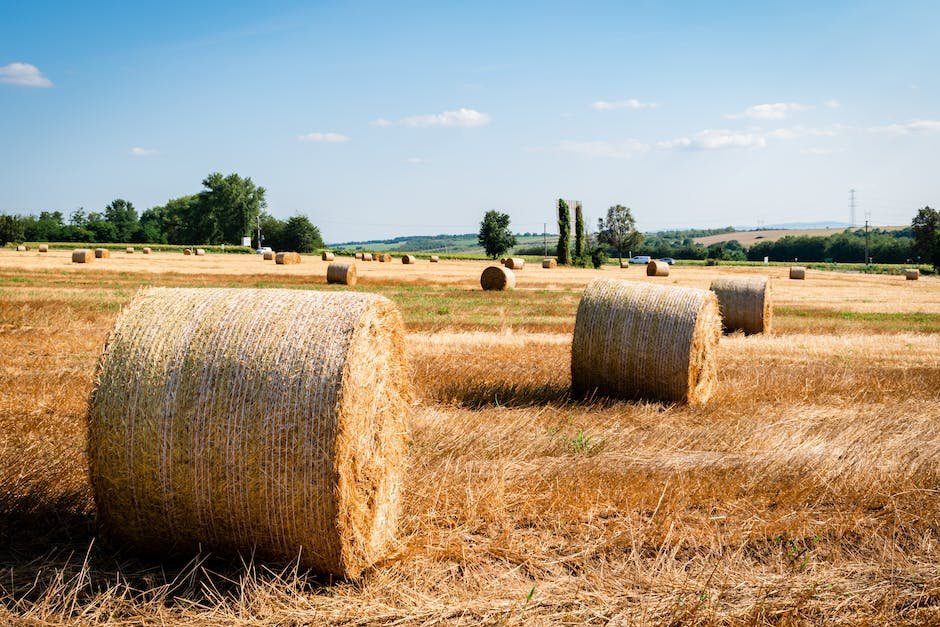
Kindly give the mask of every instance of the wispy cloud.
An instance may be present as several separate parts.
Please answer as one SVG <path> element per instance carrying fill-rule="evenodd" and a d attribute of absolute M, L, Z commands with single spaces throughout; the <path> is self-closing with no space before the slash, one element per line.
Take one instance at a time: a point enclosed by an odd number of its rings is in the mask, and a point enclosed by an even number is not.
<path fill-rule="evenodd" d="M 832 109 L 837 109 L 841 107 L 841 102 L 837 99 L 830 99 L 825 102 L 825 107 Z"/>
<path fill-rule="evenodd" d="M 609 110 L 632 109 L 650 109 L 660 106 L 654 102 L 643 102 L 636 99 L 627 99 L 629 100 L 607 101 L 600 100 L 592 103 L 591 107 L 596 110 Z"/>
<path fill-rule="evenodd" d="M 424 164 L 429 162 L 425 159 L 418 157 L 409 157 L 406 161 L 407 163 L 412 164 Z"/>
<path fill-rule="evenodd" d="M 802 153 L 817 156 L 839 153 L 840 152 L 844 152 L 844 148 L 831 148 L 813 147 L 810 147 L 802 150 Z"/>
<path fill-rule="evenodd" d="M 661 149 L 716 150 L 736 148 L 753 149 L 766 147 L 767 141 L 763 134 L 756 132 L 738 132 L 721 129 L 706 129 L 690 137 L 681 137 L 671 140 L 657 143 L 656 148 Z"/>
<path fill-rule="evenodd" d="M 349 137 L 339 133 L 329 132 L 313 132 L 307 134 L 299 135 L 297 140 L 304 142 L 340 143 L 351 141 Z"/>
<path fill-rule="evenodd" d="M 879 132 L 897 135 L 903 135 L 924 134 L 936 132 L 940 132 L 940 120 L 915 120 L 905 123 L 897 123 L 884 126 L 870 128 L 869 130 L 873 132 Z"/>
<path fill-rule="evenodd" d="M 742 112 L 732 114 L 728 114 L 724 117 L 731 119 L 749 118 L 763 120 L 775 120 L 788 118 L 794 113 L 809 110 L 812 106 L 796 103 L 771 103 L 767 104 L 760 104 L 749 107 Z"/>
<path fill-rule="evenodd" d="M 601 158 L 627 159 L 649 150 L 649 146 L 635 139 L 627 139 L 619 141 L 573 141 L 567 140 L 559 142 L 558 149 L 564 152 L 576 154 L 587 157 Z"/>
<path fill-rule="evenodd" d="M 487 114 L 473 109 L 464 108 L 433 114 L 409 116 L 394 122 L 384 118 L 379 118 L 370 123 L 374 126 L 385 127 L 396 125 L 415 128 L 425 128 L 480 127 L 488 125 L 491 121 L 491 117 Z"/>
<path fill-rule="evenodd" d="M 49 88 L 54 86 L 52 82 L 42 74 L 42 73 L 36 66 L 26 63 L 16 62 L 0 67 L 0 84 L 6 84 L 26 87 Z"/>
<path fill-rule="evenodd" d="M 786 140 L 804 137 L 832 137 L 837 135 L 835 128 L 814 128 L 797 125 L 790 127 L 783 127 L 771 130 L 766 132 L 764 136 L 775 139 L 782 139 Z"/>
<path fill-rule="evenodd" d="M 156 149 L 145 148 L 141 147 L 132 147 L 129 152 L 132 156 L 139 157 L 145 157 L 156 156 L 160 154 L 160 151 Z"/>

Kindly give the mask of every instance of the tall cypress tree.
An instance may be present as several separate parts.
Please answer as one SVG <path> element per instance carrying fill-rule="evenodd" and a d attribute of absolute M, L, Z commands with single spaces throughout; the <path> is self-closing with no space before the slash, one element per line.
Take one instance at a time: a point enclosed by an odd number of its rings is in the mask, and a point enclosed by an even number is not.
<path fill-rule="evenodd" d="M 570 213 L 569 208 L 564 199 L 558 199 L 558 219 L 559 235 L 557 247 L 557 263 L 563 265 L 571 265 L 570 242 Z"/>
<path fill-rule="evenodd" d="M 581 202 L 575 203 L 575 239 L 574 260 L 576 264 L 583 265 L 585 261 L 585 228 Z"/>

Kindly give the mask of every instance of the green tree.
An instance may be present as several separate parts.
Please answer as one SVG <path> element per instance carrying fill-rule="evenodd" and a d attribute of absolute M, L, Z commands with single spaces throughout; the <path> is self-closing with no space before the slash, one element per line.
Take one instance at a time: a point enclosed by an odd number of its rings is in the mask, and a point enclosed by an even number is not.
<path fill-rule="evenodd" d="M 588 261 L 585 254 L 586 250 L 585 229 L 582 206 L 580 202 L 575 203 L 575 237 L 574 260 L 577 265 L 582 266 L 586 266 Z"/>
<path fill-rule="evenodd" d="M 199 194 L 200 203 L 199 230 L 203 240 L 208 243 L 241 243 L 241 238 L 250 234 L 262 209 L 266 207 L 265 189 L 254 184 L 250 178 L 243 178 L 234 173 L 227 176 L 214 172 L 203 180 L 204 191 Z"/>
<path fill-rule="evenodd" d="M 162 206 L 157 206 L 146 210 L 141 215 L 139 220 L 140 226 L 140 241 L 147 243 L 168 243 L 165 231 L 166 225 L 166 208 Z"/>
<path fill-rule="evenodd" d="M 556 255 L 558 264 L 567 265 L 571 265 L 570 240 L 571 219 L 568 205 L 564 199 L 558 199 L 558 220 L 559 234 Z"/>
<path fill-rule="evenodd" d="M 24 241 L 25 236 L 23 223 L 17 216 L 11 215 L 0 215 L 0 246 L 3 246 L 10 242 L 19 242 Z"/>
<path fill-rule="evenodd" d="M 932 264 L 935 270 L 940 272 L 940 212 L 925 205 L 924 209 L 919 209 L 912 221 L 911 227 L 914 244 L 914 251 L 920 256 L 922 260 Z"/>
<path fill-rule="evenodd" d="M 137 212 L 132 203 L 120 198 L 112 201 L 105 209 L 105 220 L 114 227 L 115 239 L 108 241 L 128 242 L 132 242 L 140 230 L 140 226 Z"/>
<path fill-rule="evenodd" d="M 482 221 L 478 235 L 478 242 L 484 249 L 487 255 L 493 259 L 497 258 L 516 245 L 516 239 L 509 229 L 510 218 L 508 214 L 497 212 L 499 211 L 491 210 L 486 212 Z"/>
<path fill-rule="evenodd" d="M 312 224 L 307 216 L 298 214 L 288 219 L 283 225 L 280 235 L 280 244 L 279 249 L 303 253 L 313 252 L 324 247 L 323 241 L 318 227 Z"/>
<path fill-rule="evenodd" d="M 622 262 L 624 250 L 637 249 L 642 242 L 642 236 L 636 229 L 631 209 L 620 204 L 609 207 L 606 217 L 598 220 L 598 239 L 602 242 L 609 245 L 617 251 L 618 259 Z"/>
<path fill-rule="evenodd" d="M 108 221 L 100 214 L 96 212 L 92 212 L 88 214 L 86 221 L 86 228 L 93 233 L 95 242 L 123 242 L 129 240 L 120 239 L 115 225 Z"/>
<path fill-rule="evenodd" d="M 212 230 L 210 223 L 210 218 L 205 211 L 199 196 L 189 195 L 169 200 L 163 207 L 156 207 L 150 210 L 154 219 L 159 217 L 162 221 L 162 231 L 167 243 L 176 244 L 197 244 L 210 242 L 209 235 Z"/>
<path fill-rule="evenodd" d="M 265 246 L 270 247 L 275 250 L 285 250 L 283 243 L 283 234 L 285 222 L 278 219 L 265 212 L 260 213 L 261 241 L 257 241 L 257 231 L 253 238 L 256 249 Z"/>

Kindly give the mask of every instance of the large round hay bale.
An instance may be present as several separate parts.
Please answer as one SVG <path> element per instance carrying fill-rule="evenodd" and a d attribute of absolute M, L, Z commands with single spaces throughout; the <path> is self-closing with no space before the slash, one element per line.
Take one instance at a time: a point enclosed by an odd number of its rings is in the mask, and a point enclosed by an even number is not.
<path fill-rule="evenodd" d="M 646 270 L 647 276 L 658 277 L 664 277 L 669 276 L 670 269 L 669 265 L 665 262 L 657 260 L 652 260 L 647 263 Z"/>
<path fill-rule="evenodd" d="M 89 409 L 88 460 L 101 529 L 118 541 L 161 556 L 170 549 L 183 554 L 204 550 L 284 561 L 298 560 L 303 567 L 352 578 L 386 553 L 394 539 L 404 467 L 409 393 L 401 317 L 392 302 L 373 294 L 289 290 L 158 288 L 141 291 L 117 319 L 99 363 L 97 384 Z"/>
<path fill-rule="evenodd" d="M 110 250 L 105 248 L 96 248 L 94 251 L 95 258 L 110 258 Z"/>
<path fill-rule="evenodd" d="M 333 261 L 334 259 L 334 253 L 327 251 L 323 251 L 321 254 L 321 260 L 324 261 Z"/>
<path fill-rule="evenodd" d="M 439 257 L 436 255 L 432 255 L 430 258 L 430 263 L 438 263 L 439 261 Z"/>
<path fill-rule="evenodd" d="M 196 256 L 203 256 L 206 254 L 205 250 L 201 248 L 197 248 L 194 252 Z"/>
<path fill-rule="evenodd" d="M 801 266 L 794 266 L 789 269 L 789 279 L 805 280 L 806 268 Z"/>
<path fill-rule="evenodd" d="M 482 289 L 488 291 L 500 291 L 514 288 L 516 282 L 514 273 L 510 269 L 500 266 L 489 266 L 482 272 L 480 281 Z"/>
<path fill-rule="evenodd" d="M 38 252 L 42 253 L 46 253 L 50 250 L 47 244 L 40 244 L 38 247 Z"/>
<path fill-rule="evenodd" d="M 73 263 L 89 263 L 96 257 L 92 250 L 88 249 L 77 249 L 73 251 L 71 259 Z"/>
<path fill-rule="evenodd" d="M 525 260 L 521 258 L 507 258 L 504 266 L 512 270 L 518 270 L 523 269 L 525 264 Z"/>
<path fill-rule="evenodd" d="M 125 251 L 126 253 L 127 254 L 133 254 L 135 251 L 134 247 L 126 247 Z"/>
<path fill-rule="evenodd" d="M 770 332 L 772 313 L 769 279 L 765 276 L 752 276 L 750 277 L 733 277 L 719 278 L 712 281 L 710 289 L 717 296 L 724 332 L 742 330 L 746 335 Z"/>
<path fill-rule="evenodd" d="M 25 252 L 29 250 L 27 246 L 23 245 L 17 245 L 16 247 L 16 251 L 19 252 Z"/>
<path fill-rule="evenodd" d="M 906 280 L 918 280 L 920 275 L 920 270 L 916 268 L 909 268 L 904 270 L 904 273 Z"/>
<path fill-rule="evenodd" d="M 549 258 L 547 259 L 543 259 L 542 263 L 542 267 L 547 269 L 556 268 L 557 266 L 557 260 L 554 258 Z"/>
<path fill-rule="evenodd" d="M 338 284 L 354 286 L 357 282 L 357 273 L 355 264 L 342 262 L 333 262 L 328 266 L 326 275 L 328 284 Z"/>
<path fill-rule="evenodd" d="M 275 255 L 274 251 L 265 251 L 263 254 L 263 260 L 268 261 L 273 260 L 275 259 Z"/>
<path fill-rule="evenodd" d="M 417 260 L 417 258 L 413 255 L 406 255 L 402 256 L 402 263 L 406 265 L 415 264 Z"/>
<path fill-rule="evenodd" d="M 299 253 L 293 252 L 278 252 L 275 256 L 275 263 L 279 265 L 289 265 L 301 263 L 301 257 Z"/>
<path fill-rule="evenodd" d="M 371 253 L 362 253 L 362 255 L 361 259 L 364 261 L 372 261 L 373 257 Z"/>
<path fill-rule="evenodd" d="M 150 247 L 144 247 L 142 251 L 143 253 L 143 254 L 147 255 L 151 254 L 152 250 Z"/>
<path fill-rule="evenodd" d="M 713 391 L 717 370 L 715 361 L 721 326 L 717 300 L 714 294 L 706 290 L 609 279 L 595 279 L 585 290 L 578 308 L 572 344 L 571 372 L 573 393 L 581 397 L 596 392 L 612 397 L 700 403 L 706 402 Z"/>

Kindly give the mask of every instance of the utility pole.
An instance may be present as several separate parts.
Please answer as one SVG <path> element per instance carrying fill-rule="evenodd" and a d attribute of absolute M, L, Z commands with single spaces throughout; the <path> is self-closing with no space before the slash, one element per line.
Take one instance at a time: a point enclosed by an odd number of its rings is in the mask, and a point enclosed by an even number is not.
<path fill-rule="evenodd" d="M 853 229 L 856 225 L 856 220 L 855 216 L 856 204 L 855 198 L 856 190 L 854 189 L 849 189 L 850 197 L 850 224 Z"/>
<path fill-rule="evenodd" d="M 869 246 L 869 224 L 871 215 L 870 211 L 866 211 L 865 228 L 865 262 L 866 266 L 870 265 Z"/>
<path fill-rule="evenodd" d="M 261 227 L 260 222 L 260 213 L 256 218 L 257 222 L 257 248 L 261 248 L 262 246 Z"/>
<path fill-rule="evenodd" d="M 543 256 L 547 258 L 547 223 L 543 221 Z"/>

